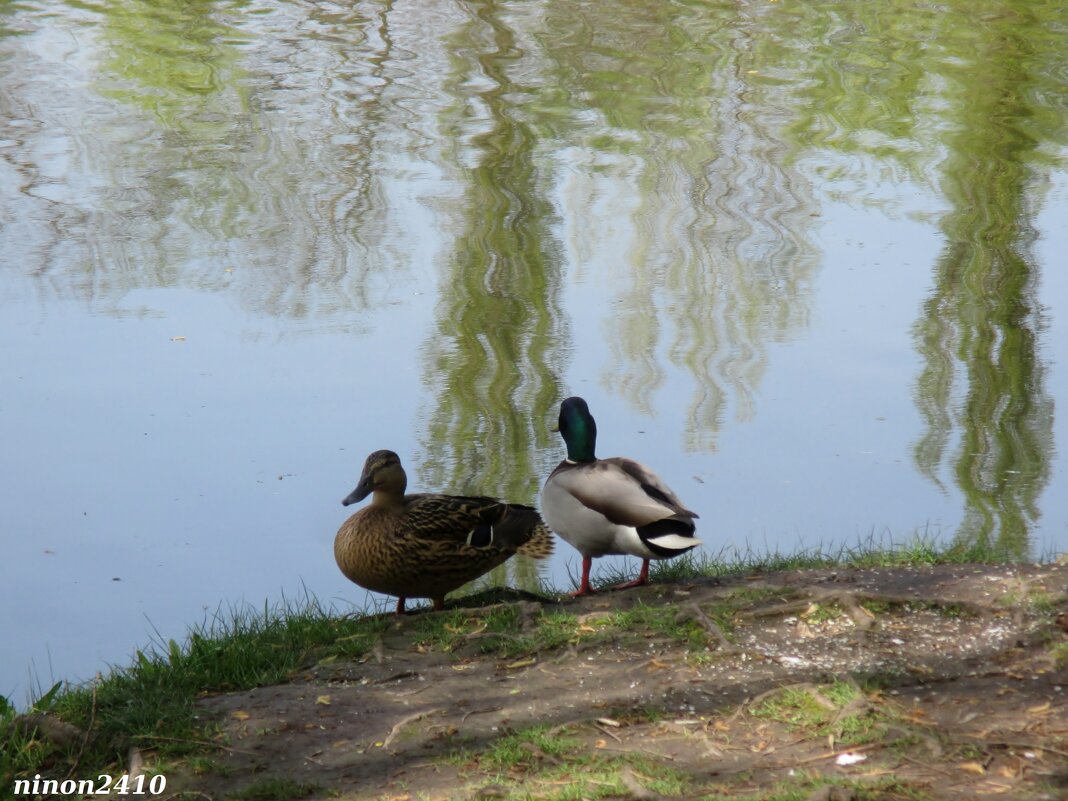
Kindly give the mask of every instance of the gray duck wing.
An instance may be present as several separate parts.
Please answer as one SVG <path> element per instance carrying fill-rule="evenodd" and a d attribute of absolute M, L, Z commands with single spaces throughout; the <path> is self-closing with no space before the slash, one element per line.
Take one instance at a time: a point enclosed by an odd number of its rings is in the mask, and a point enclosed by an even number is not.
<path fill-rule="evenodd" d="M 616 464 L 636 481 L 647 495 L 656 499 L 672 510 L 675 515 L 698 519 L 699 515 L 686 507 L 674 492 L 651 470 L 641 463 L 625 457 L 615 457 L 608 460 Z"/>
<path fill-rule="evenodd" d="M 589 463 L 580 463 L 560 471 L 555 478 L 556 482 L 586 507 L 601 514 L 613 524 L 640 527 L 670 517 L 697 518 L 696 514 L 685 508 L 675 494 L 650 470 L 639 463 L 622 456 Z"/>

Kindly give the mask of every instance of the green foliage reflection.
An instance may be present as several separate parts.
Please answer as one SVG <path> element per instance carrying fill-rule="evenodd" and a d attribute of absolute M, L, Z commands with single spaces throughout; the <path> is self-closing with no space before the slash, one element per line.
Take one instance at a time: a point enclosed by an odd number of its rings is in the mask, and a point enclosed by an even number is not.
<path fill-rule="evenodd" d="M 570 144 L 584 176 L 572 180 L 586 207 L 573 210 L 576 269 L 607 276 L 597 283 L 612 296 L 606 334 L 613 355 L 600 376 L 604 385 L 650 415 L 671 362 L 693 382 L 685 447 L 712 450 L 730 404 L 737 419 L 747 419 L 766 364 L 765 343 L 785 338 L 808 319 L 806 291 L 818 259 L 808 235 L 815 209 L 809 181 L 793 164 L 798 148 L 786 134 L 795 88 L 766 78 L 764 59 L 788 51 L 783 41 L 766 53 L 763 42 L 776 41 L 774 13 L 717 3 L 679 4 L 630 2 L 625 4 L 553 3 L 537 36 L 551 70 L 551 87 L 541 94 L 569 104 L 571 127 L 559 134 Z"/>
<path fill-rule="evenodd" d="M 937 261 L 934 289 L 926 302 L 915 332 L 926 363 L 917 386 L 917 399 L 928 429 L 914 451 L 918 466 L 935 481 L 942 464 L 952 464 L 955 478 L 967 501 L 966 514 L 956 536 L 962 545 L 989 548 L 1012 558 L 1026 558 L 1029 550 L 1028 529 L 1038 516 L 1037 499 L 1048 481 L 1052 451 L 1052 403 L 1046 392 L 1037 342 L 1041 327 L 1037 266 L 1030 249 L 1035 237 L 1030 197 L 1042 186 L 1040 145 L 1028 129 L 1042 111 L 1033 105 L 1043 79 L 1032 71 L 1033 35 L 1041 37 L 1044 21 L 1032 15 L 1010 15 L 985 27 L 973 53 L 963 54 L 957 78 L 961 87 L 956 132 L 946 138 L 948 156 L 944 162 L 942 188 L 951 208 L 941 222 L 947 245 Z M 959 440 L 952 454 L 950 444 L 955 435 Z"/>
<path fill-rule="evenodd" d="M 473 135 L 463 138 L 464 108 L 451 109 L 446 122 L 467 145 L 460 157 L 473 167 L 462 168 L 464 192 L 457 221 L 460 232 L 440 286 L 436 329 L 427 347 L 427 396 L 434 398 L 420 471 L 424 485 L 497 495 L 514 501 L 533 502 L 545 467 L 535 462 L 535 453 L 548 448 L 549 424 L 539 413 L 550 409 L 561 393 L 555 374 L 566 339 L 558 299 L 560 261 L 552 256 L 551 207 L 544 197 L 546 178 L 535 166 L 540 142 L 537 131 L 523 119 L 521 111 L 527 87 L 510 75 L 508 67 L 520 54 L 514 32 L 500 20 L 495 5 L 485 3 L 467 23 L 449 36 L 453 59 L 449 83 L 462 105 L 460 87 L 469 82 L 485 87 L 475 93 L 485 113 Z M 535 567 L 529 560 L 515 559 L 496 569 L 489 581 L 501 581 L 510 564 L 520 586 L 537 587 Z"/>

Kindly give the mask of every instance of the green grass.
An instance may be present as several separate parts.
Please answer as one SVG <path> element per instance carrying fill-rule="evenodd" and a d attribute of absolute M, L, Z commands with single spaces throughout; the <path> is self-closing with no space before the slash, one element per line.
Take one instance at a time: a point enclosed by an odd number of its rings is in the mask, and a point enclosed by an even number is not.
<path fill-rule="evenodd" d="M 474 643 L 480 652 L 506 658 L 526 657 L 580 642 L 591 644 L 608 641 L 630 643 L 659 636 L 666 637 L 695 649 L 704 649 L 709 643 L 708 635 L 696 621 L 680 617 L 676 606 L 637 602 L 629 608 L 586 617 L 582 623 L 576 614 L 564 611 L 539 612 L 525 631 L 521 630 L 520 611 L 514 606 L 495 608 L 484 614 L 476 610 L 459 609 L 420 618 L 414 623 L 416 644 L 420 647 L 449 653 Z M 733 603 L 733 599 L 715 607 L 710 615 L 729 630 L 729 616 L 745 602 Z"/>
<path fill-rule="evenodd" d="M 883 737 L 894 716 L 873 703 L 866 703 L 849 710 L 850 704 L 865 701 L 864 690 L 849 682 L 836 682 L 814 688 L 788 687 L 773 695 L 750 711 L 754 717 L 780 722 L 793 730 L 811 737 L 832 735 L 844 745 L 859 745 L 879 740 Z"/>
<path fill-rule="evenodd" d="M 811 612 L 806 612 L 802 615 L 807 622 L 811 623 L 820 623 L 838 619 L 844 615 L 845 613 L 837 603 L 831 602 L 832 603 L 817 604 Z"/>
<path fill-rule="evenodd" d="M 197 754 L 195 754 L 186 758 L 186 766 L 191 774 L 198 775 L 212 774 L 217 776 L 228 775 L 232 772 L 231 768 L 225 766 L 215 759 Z M 161 773 L 167 773 L 163 770 L 160 770 Z"/>
<path fill-rule="evenodd" d="M 659 636 L 667 637 L 695 649 L 704 649 L 708 644 L 708 635 L 694 620 L 680 619 L 678 610 L 673 606 L 643 604 L 639 601 L 630 608 L 586 617 L 582 623 L 577 615 L 564 611 L 539 612 L 530 622 L 526 631 L 521 630 L 520 612 L 515 606 L 496 608 L 483 615 L 476 610 L 459 609 L 421 618 L 414 622 L 414 637 L 418 647 L 450 653 L 469 646 L 475 646 L 478 652 L 505 658 L 517 659 L 555 650 L 568 644 L 609 642 L 634 644 L 639 641 Z"/>
<path fill-rule="evenodd" d="M 477 769 L 484 777 L 483 784 L 506 788 L 510 801 L 575 801 L 626 796 L 630 793 L 620 779 L 622 769 L 628 768 L 637 776 L 640 784 L 654 794 L 678 795 L 690 788 L 691 780 L 687 774 L 643 755 L 614 755 L 581 747 L 579 741 L 564 730 L 538 726 L 511 732 L 498 738 L 486 749 L 478 752 L 461 750 L 446 759 L 451 763 Z"/>
<path fill-rule="evenodd" d="M 763 574 L 793 570 L 828 568 L 847 566 L 865 568 L 927 566 L 939 564 L 1003 564 L 1015 561 L 1015 554 L 1004 548 L 982 543 L 964 544 L 946 543 L 926 532 L 917 532 L 903 541 L 872 533 L 866 538 L 853 543 L 830 547 L 821 544 L 786 553 L 779 551 L 758 551 L 749 546 L 742 548 L 727 546 L 714 553 L 707 550 L 692 551 L 674 559 L 651 562 L 649 580 L 655 583 L 676 583 L 691 580 Z M 602 588 L 633 579 L 635 575 L 625 567 L 614 564 L 598 569 L 593 583 Z M 569 575 L 570 583 L 578 585 L 577 577 Z"/>
<path fill-rule="evenodd" d="M 536 627 L 530 632 L 517 634 L 513 638 L 503 637 L 497 640 L 496 649 L 501 656 L 508 658 L 516 658 L 540 652 L 551 651 L 578 640 L 581 636 L 580 627 L 577 616 L 566 612 L 555 611 L 542 614 L 538 619 Z"/>
<path fill-rule="evenodd" d="M 517 658 L 555 649 L 577 640 L 580 636 L 578 618 L 572 613 L 555 611 L 539 613 L 527 630 L 523 630 L 519 607 L 513 605 L 494 608 L 483 614 L 479 610 L 457 609 L 437 615 L 424 616 L 415 622 L 415 643 L 420 647 L 449 653 L 473 643 L 479 653 L 496 655 L 504 658 Z"/>
<path fill-rule="evenodd" d="M 202 693 L 245 689 L 285 681 L 294 669 L 334 657 L 357 658 L 368 651 L 387 624 L 376 618 L 339 618 L 310 598 L 301 603 L 261 611 L 231 610 L 226 614 L 219 613 L 192 631 L 184 646 L 173 640 L 146 651 L 138 651 L 132 666 L 115 669 L 98 681 L 77 686 L 57 684 L 32 705 L 32 711 L 51 712 L 70 724 L 93 731 L 84 748 L 58 749 L 26 732 L 10 733 L 16 712 L 10 707 L 0 710 L 0 738 L 6 741 L 0 752 L 0 783 L 58 765 L 70 765 L 76 760 L 87 769 L 122 763 L 129 745 L 149 746 L 165 754 L 194 753 L 211 737 L 196 717 L 195 701 Z"/>
<path fill-rule="evenodd" d="M 1022 592 L 1007 592 L 997 599 L 997 603 L 1005 607 L 1025 606 L 1036 614 L 1052 618 L 1065 604 L 1067 598 L 1049 593 L 1043 590 L 1027 588 Z"/>
<path fill-rule="evenodd" d="M 497 772 L 529 768 L 538 762 L 547 758 L 551 760 L 563 758 L 576 749 L 577 741 L 573 738 L 552 730 L 547 726 L 529 728 L 505 735 L 494 740 L 488 749 L 478 754 L 468 754 L 466 758 L 476 760 L 482 769 Z"/>
<path fill-rule="evenodd" d="M 669 638 L 693 648 L 703 648 L 707 643 L 707 635 L 696 622 L 686 619 L 680 619 L 677 608 L 669 605 L 649 605 L 639 602 L 628 609 L 617 611 L 601 619 L 592 621 L 592 625 L 602 628 L 604 633 L 624 641 L 633 641 L 650 638 L 658 635 Z"/>
<path fill-rule="evenodd" d="M 846 565 L 854 567 L 903 567 L 942 564 L 1000 564 L 1013 561 L 1011 553 L 993 546 L 978 544 L 971 545 L 945 544 L 926 533 L 918 532 L 905 541 L 895 541 L 890 536 L 880 537 L 874 534 L 851 545 L 844 544 L 831 548 L 819 545 L 788 553 L 777 551 L 756 551 L 751 548 L 724 547 L 718 553 L 690 552 L 676 559 L 651 563 L 650 581 L 676 582 L 693 579 L 769 573 L 792 570 L 830 568 Z"/>

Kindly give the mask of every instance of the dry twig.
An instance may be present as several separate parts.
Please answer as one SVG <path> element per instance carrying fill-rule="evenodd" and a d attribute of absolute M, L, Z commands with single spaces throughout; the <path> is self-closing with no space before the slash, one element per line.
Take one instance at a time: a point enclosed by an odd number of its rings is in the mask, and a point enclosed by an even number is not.
<path fill-rule="evenodd" d="M 443 711 L 442 707 L 428 710 L 420 711 L 407 716 L 396 723 L 391 729 L 381 746 L 383 749 L 388 748 L 403 727 L 424 717 Z"/>

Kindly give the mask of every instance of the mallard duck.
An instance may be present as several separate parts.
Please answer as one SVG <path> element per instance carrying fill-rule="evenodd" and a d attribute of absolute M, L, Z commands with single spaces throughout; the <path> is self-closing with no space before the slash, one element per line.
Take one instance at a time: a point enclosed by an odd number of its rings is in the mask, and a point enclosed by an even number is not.
<path fill-rule="evenodd" d="M 344 575 L 363 588 L 398 597 L 397 614 L 403 614 L 407 597 L 432 598 L 435 611 L 443 608 L 445 594 L 480 576 L 518 552 L 539 559 L 552 554 L 553 538 L 535 509 L 490 498 L 427 494 L 406 495 L 407 477 L 396 452 L 380 450 L 368 455 L 358 485 L 342 502 L 345 507 L 360 501 L 373 492 L 372 502 L 351 516 L 340 528 L 333 543 L 336 562 Z"/>
<path fill-rule="evenodd" d="M 673 558 L 701 544 L 694 534 L 697 514 L 684 507 L 673 491 L 652 471 L 638 462 L 622 457 L 599 459 L 595 457 L 596 425 L 585 400 L 572 396 L 561 403 L 558 429 L 567 447 L 567 456 L 548 477 L 541 494 L 541 508 L 548 526 L 583 555 L 581 586 L 573 595 L 580 596 L 594 592 L 588 584 L 592 558 L 610 554 L 639 556 L 644 560 L 637 580 L 615 586 L 620 589 L 647 584 L 650 559 Z"/>

